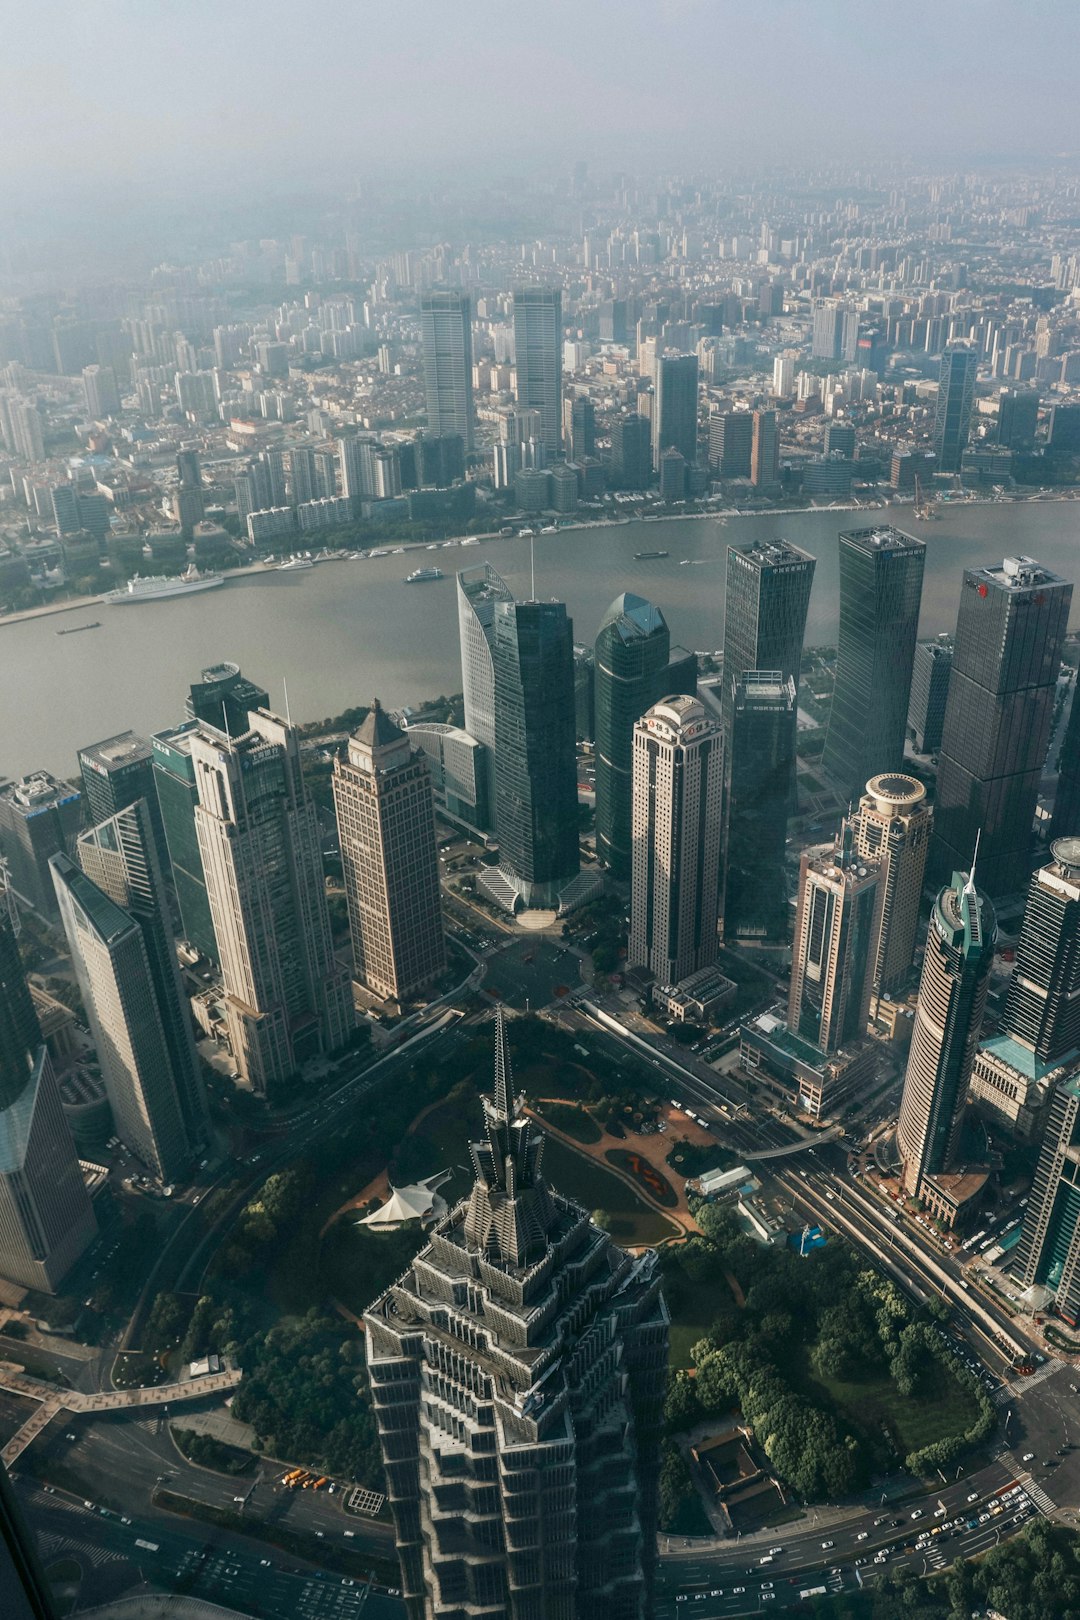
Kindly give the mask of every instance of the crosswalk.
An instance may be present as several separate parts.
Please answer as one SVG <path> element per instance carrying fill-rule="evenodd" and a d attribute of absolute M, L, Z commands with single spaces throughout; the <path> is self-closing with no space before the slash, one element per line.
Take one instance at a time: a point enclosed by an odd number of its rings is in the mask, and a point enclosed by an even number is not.
<path fill-rule="evenodd" d="M 39 1549 L 45 1563 L 63 1556 L 74 1555 L 88 1562 L 96 1569 L 113 1562 L 124 1563 L 123 1556 L 105 1547 L 46 1531 L 38 1534 Z"/>

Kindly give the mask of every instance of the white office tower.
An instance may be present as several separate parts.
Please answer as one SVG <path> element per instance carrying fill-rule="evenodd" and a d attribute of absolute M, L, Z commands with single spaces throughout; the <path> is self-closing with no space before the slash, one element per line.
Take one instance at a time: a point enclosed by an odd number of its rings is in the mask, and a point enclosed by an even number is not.
<path fill-rule="evenodd" d="M 646 968 L 661 985 L 672 985 L 713 962 L 716 956 L 722 826 L 723 762 L 722 730 L 697 697 L 675 694 L 652 706 L 635 725 L 633 743 L 632 871 L 629 965 Z"/>
<path fill-rule="evenodd" d="M 196 827 L 223 979 L 227 1034 L 241 1082 L 261 1095 L 291 1078 L 308 1060 L 343 1046 L 355 1026 L 348 975 L 334 957 L 324 882 L 317 814 L 303 781 L 298 736 L 293 727 L 264 708 L 249 713 L 249 729 L 237 737 L 204 725 L 190 735 L 197 794 Z"/>
<path fill-rule="evenodd" d="M 364 722 L 349 740 L 347 761 L 335 760 L 334 795 L 344 879 L 357 979 L 378 997 L 406 1001 L 429 990 L 446 966 L 431 774 L 426 757 L 375 700 Z"/>

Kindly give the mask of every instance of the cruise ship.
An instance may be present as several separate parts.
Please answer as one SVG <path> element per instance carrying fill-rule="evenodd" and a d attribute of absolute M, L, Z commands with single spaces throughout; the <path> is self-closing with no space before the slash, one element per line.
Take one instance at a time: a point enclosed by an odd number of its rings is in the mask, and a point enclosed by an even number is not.
<path fill-rule="evenodd" d="M 202 574 L 193 566 L 179 576 L 135 576 L 122 587 L 105 593 L 102 599 L 108 605 L 119 605 L 163 599 L 206 590 L 222 585 L 225 581 L 222 574 L 210 573 Z"/>
<path fill-rule="evenodd" d="M 436 567 L 426 567 L 417 569 L 403 579 L 405 583 L 420 583 L 440 580 L 445 577 L 442 570 Z"/>

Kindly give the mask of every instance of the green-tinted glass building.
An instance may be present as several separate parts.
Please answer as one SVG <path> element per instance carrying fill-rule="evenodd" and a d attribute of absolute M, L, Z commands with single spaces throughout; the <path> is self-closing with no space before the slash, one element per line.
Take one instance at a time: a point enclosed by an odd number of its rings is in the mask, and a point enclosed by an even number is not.
<path fill-rule="evenodd" d="M 198 721 L 191 720 L 180 726 L 154 734 L 151 740 L 156 795 L 166 842 L 184 938 L 204 956 L 213 962 L 218 962 L 218 951 L 195 825 L 195 808 L 198 798 L 190 749 L 191 734 L 198 729 Z"/>
<path fill-rule="evenodd" d="M 633 726 L 652 706 L 666 696 L 696 694 L 696 658 L 681 648 L 672 658 L 668 626 L 660 609 L 642 597 L 626 592 L 615 599 L 605 615 L 596 638 L 594 680 L 596 763 L 596 851 L 615 877 L 629 879 L 631 868 Z"/>
<path fill-rule="evenodd" d="M 168 852 L 155 787 L 153 765 L 153 750 L 150 742 L 130 730 L 79 750 L 78 758 L 83 788 L 86 825 L 97 826 L 141 799 L 147 802 L 156 849 L 164 874 L 168 878 Z"/>

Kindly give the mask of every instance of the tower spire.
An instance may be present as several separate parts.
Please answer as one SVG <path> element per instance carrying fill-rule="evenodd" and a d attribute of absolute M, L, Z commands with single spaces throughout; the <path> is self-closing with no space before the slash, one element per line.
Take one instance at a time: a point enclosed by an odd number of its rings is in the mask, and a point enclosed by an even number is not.
<path fill-rule="evenodd" d="M 508 1121 L 511 1113 L 511 1064 L 506 1036 L 504 1010 L 499 1005 L 496 1009 L 495 1073 L 495 1103 L 496 1109 L 503 1119 Z"/>
<path fill-rule="evenodd" d="M 963 892 L 968 895 L 975 895 L 975 875 L 981 832 L 981 826 L 976 832 L 975 842 L 969 875 Z"/>

